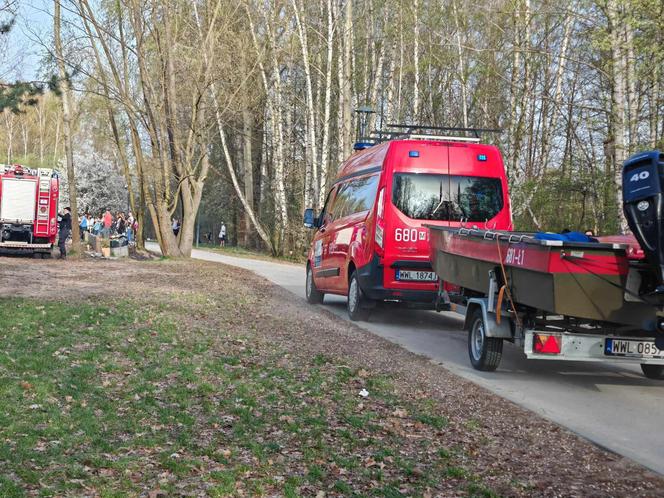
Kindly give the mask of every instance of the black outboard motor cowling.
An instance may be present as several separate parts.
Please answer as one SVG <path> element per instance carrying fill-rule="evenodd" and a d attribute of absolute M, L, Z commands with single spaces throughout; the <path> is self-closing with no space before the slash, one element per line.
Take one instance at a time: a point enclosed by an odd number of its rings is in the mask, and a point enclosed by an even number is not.
<path fill-rule="evenodd" d="M 648 263 L 656 269 L 657 287 L 655 293 L 664 295 L 664 154 L 658 151 L 652 151 L 634 155 L 625 162 L 623 168 L 623 209 L 630 228 L 644 252 Z"/>

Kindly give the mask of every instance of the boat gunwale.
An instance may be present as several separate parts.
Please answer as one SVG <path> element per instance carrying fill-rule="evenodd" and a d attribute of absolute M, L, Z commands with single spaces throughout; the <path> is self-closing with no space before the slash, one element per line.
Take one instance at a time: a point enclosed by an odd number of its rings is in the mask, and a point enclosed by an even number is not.
<path fill-rule="evenodd" d="M 517 244 L 522 243 L 539 246 L 552 247 L 577 248 L 603 250 L 619 250 L 628 251 L 630 244 L 599 242 L 585 242 L 535 239 L 533 232 L 523 232 L 484 230 L 474 228 L 454 227 L 449 227 L 437 225 L 423 224 L 424 227 L 439 231 L 450 232 L 455 235 L 466 237 L 471 237 L 481 239 L 484 241 L 494 241 L 497 239 L 508 244 Z"/>

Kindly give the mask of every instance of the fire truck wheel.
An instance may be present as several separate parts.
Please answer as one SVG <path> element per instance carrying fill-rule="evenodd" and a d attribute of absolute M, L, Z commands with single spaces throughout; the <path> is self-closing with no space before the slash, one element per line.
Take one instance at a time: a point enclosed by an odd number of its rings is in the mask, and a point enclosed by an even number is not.
<path fill-rule="evenodd" d="M 644 376 L 650 379 L 654 379 L 658 380 L 662 379 L 664 372 L 664 365 L 645 364 L 641 364 L 641 368 Z"/>
<path fill-rule="evenodd" d="M 322 304 L 324 297 L 324 293 L 320 292 L 317 288 L 314 281 L 313 276 L 313 271 L 310 265 L 307 265 L 306 286 L 305 285 L 306 297 L 307 301 L 311 304 Z"/>
<path fill-rule="evenodd" d="M 503 345 L 503 340 L 499 338 L 486 337 L 483 314 L 481 308 L 476 308 L 474 311 L 470 321 L 470 327 L 468 333 L 468 350 L 471 363 L 474 368 L 481 371 L 495 371 L 501 361 Z"/>
<path fill-rule="evenodd" d="M 355 272 L 354 270 L 350 277 L 349 283 L 348 294 L 347 308 L 349 316 L 352 321 L 363 321 L 367 320 L 370 314 L 370 310 L 367 306 L 367 299 L 360 286 Z"/>

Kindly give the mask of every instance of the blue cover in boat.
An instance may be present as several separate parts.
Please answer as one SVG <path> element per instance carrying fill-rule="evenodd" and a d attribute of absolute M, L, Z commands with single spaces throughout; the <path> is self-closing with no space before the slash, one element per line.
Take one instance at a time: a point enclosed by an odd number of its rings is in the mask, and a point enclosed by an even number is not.
<path fill-rule="evenodd" d="M 559 233 L 539 232 L 535 234 L 534 238 L 538 240 L 554 240 L 566 242 L 596 242 L 597 240 L 582 233 L 574 231 L 563 233 Z"/>

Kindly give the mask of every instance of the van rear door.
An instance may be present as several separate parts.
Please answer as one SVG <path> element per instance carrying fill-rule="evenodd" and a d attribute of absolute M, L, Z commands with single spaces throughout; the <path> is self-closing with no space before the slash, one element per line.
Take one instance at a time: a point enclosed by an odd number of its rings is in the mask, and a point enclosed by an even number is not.
<path fill-rule="evenodd" d="M 433 180 L 433 175 L 447 175 L 449 171 L 448 146 L 439 142 L 435 143 L 413 142 L 399 142 L 392 152 L 390 159 L 391 173 L 386 185 L 384 261 L 384 283 L 385 287 L 429 290 L 437 279 L 431 269 L 429 255 L 428 229 L 422 225 L 428 223 L 431 213 L 436 213 L 446 210 L 446 205 L 440 201 L 446 199 L 449 187 Z"/>
<path fill-rule="evenodd" d="M 405 143 L 396 151 L 391 179 L 389 213 L 386 217 L 385 274 L 385 286 L 426 290 L 436 281 L 430 265 L 429 233 L 423 224 L 439 224 L 445 226 L 457 226 L 463 223 L 484 227 L 485 222 L 497 216 L 504 207 L 503 183 L 501 179 L 482 175 L 486 168 L 479 169 L 473 160 L 468 160 L 474 153 L 464 146 L 453 146 L 437 144 Z"/>

